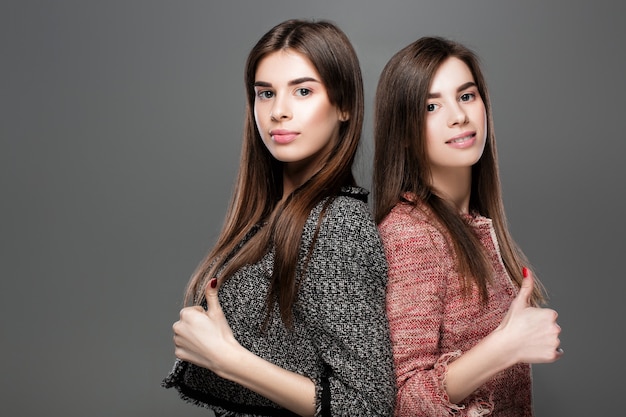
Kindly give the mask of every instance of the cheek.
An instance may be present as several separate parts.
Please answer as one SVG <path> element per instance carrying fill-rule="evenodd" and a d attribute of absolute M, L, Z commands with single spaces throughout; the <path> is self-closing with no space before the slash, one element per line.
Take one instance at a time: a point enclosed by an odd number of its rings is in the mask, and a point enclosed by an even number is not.
<path fill-rule="evenodd" d="M 427 129 L 426 128 L 425 149 L 426 155 L 428 159 L 432 159 L 435 154 L 436 156 L 437 148 L 437 141 L 435 140 L 435 136 L 433 132 L 431 130 Z"/>
<path fill-rule="evenodd" d="M 253 110 L 253 113 L 255 124 L 261 136 L 264 136 L 267 130 L 267 118 L 262 117 L 265 114 L 262 108 L 260 109 L 255 106 Z"/>
<path fill-rule="evenodd" d="M 484 130 L 486 131 L 487 123 L 487 117 L 486 110 L 484 106 L 481 101 L 481 105 L 476 107 L 474 116 L 476 121 L 481 122 L 483 122 L 481 124 Z"/>
<path fill-rule="evenodd" d="M 426 120 L 425 137 L 427 145 L 430 147 L 430 144 L 434 142 L 441 136 L 440 129 L 438 128 L 438 124 L 434 117 L 431 117 Z"/>
<path fill-rule="evenodd" d="M 300 109 L 301 113 L 305 119 L 311 122 L 318 123 L 329 123 L 329 121 L 338 121 L 338 112 L 336 108 L 329 103 L 323 100 L 319 100 L 313 105 L 309 104 L 307 105 L 303 105 Z"/>
<path fill-rule="evenodd" d="M 478 115 L 480 121 L 482 122 L 480 126 L 482 129 L 482 136 L 483 142 L 485 142 L 487 137 L 487 119 L 485 111 L 483 109 Z"/>
<path fill-rule="evenodd" d="M 486 135 L 487 129 L 487 116 L 485 111 L 483 110 L 482 114 L 483 120 L 483 128 L 485 132 L 485 136 Z"/>

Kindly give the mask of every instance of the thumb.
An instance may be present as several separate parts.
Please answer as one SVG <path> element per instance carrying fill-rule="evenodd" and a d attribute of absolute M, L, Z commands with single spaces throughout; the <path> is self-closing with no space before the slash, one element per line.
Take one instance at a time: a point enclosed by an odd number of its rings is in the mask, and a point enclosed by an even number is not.
<path fill-rule="evenodd" d="M 534 278 L 530 270 L 524 267 L 523 272 L 524 277 L 518 294 L 516 298 L 513 303 L 521 307 L 526 307 L 530 306 L 530 302 L 534 287 Z"/>
<path fill-rule="evenodd" d="M 211 313 L 213 311 L 221 311 L 221 307 L 219 303 L 218 294 L 217 278 L 212 278 L 206 287 L 205 292 L 205 297 L 207 304 L 207 313 Z"/>

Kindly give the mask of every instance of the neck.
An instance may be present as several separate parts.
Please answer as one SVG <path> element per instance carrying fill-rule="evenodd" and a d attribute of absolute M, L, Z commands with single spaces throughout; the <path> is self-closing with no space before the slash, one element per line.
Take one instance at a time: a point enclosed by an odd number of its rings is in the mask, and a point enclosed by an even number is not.
<path fill-rule="evenodd" d="M 286 170 L 283 173 L 283 194 L 282 198 L 284 199 L 292 193 L 296 189 L 306 182 L 312 175 L 305 174 L 301 172 L 297 174 L 289 174 Z"/>
<path fill-rule="evenodd" d="M 292 193 L 296 189 L 306 182 L 318 172 L 322 168 L 321 164 L 311 165 L 312 164 L 296 163 L 287 163 L 283 165 L 283 199 Z"/>
<path fill-rule="evenodd" d="M 471 192 L 471 167 L 465 167 L 457 169 L 447 169 L 439 171 L 433 168 L 432 177 L 432 187 L 440 197 L 454 205 L 460 213 L 467 214 L 469 211 L 469 204 Z"/>

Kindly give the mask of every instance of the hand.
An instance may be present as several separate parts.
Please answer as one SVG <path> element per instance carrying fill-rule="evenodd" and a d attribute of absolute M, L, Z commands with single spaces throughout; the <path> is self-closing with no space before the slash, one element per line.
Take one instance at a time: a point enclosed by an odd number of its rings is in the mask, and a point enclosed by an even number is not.
<path fill-rule="evenodd" d="M 221 308 L 218 297 L 217 280 L 214 278 L 207 287 L 206 292 L 207 308 L 206 312 L 201 306 L 184 307 L 180 312 L 180 319 L 173 324 L 175 351 L 176 357 L 213 371 L 219 375 L 234 347 L 239 346 L 225 317 Z"/>
<path fill-rule="evenodd" d="M 517 362 L 532 363 L 547 363 L 556 361 L 562 356 L 563 352 L 559 347 L 560 343 L 559 336 L 561 329 L 556 320 L 558 316 L 557 312 L 551 309 L 532 307 L 530 301 L 534 286 L 534 278 L 529 271 L 528 276 L 524 277 L 519 293 L 512 303 L 502 322 L 497 329 L 502 335 Z"/>

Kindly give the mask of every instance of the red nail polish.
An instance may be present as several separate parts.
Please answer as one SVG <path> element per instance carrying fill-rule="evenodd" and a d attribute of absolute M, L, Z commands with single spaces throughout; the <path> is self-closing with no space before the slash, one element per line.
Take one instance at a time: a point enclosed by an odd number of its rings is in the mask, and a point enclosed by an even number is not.
<path fill-rule="evenodd" d="M 212 288 L 216 288 L 217 284 L 217 278 L 214 278 L 210 280 L 210 287 Z"/>
<path fill-rule="evenodd" d="M 524 278 L 528 277 L 528 269 L 525 267 L 523 267 L 522 272 L 523 272 L 523 276 Z"/>

